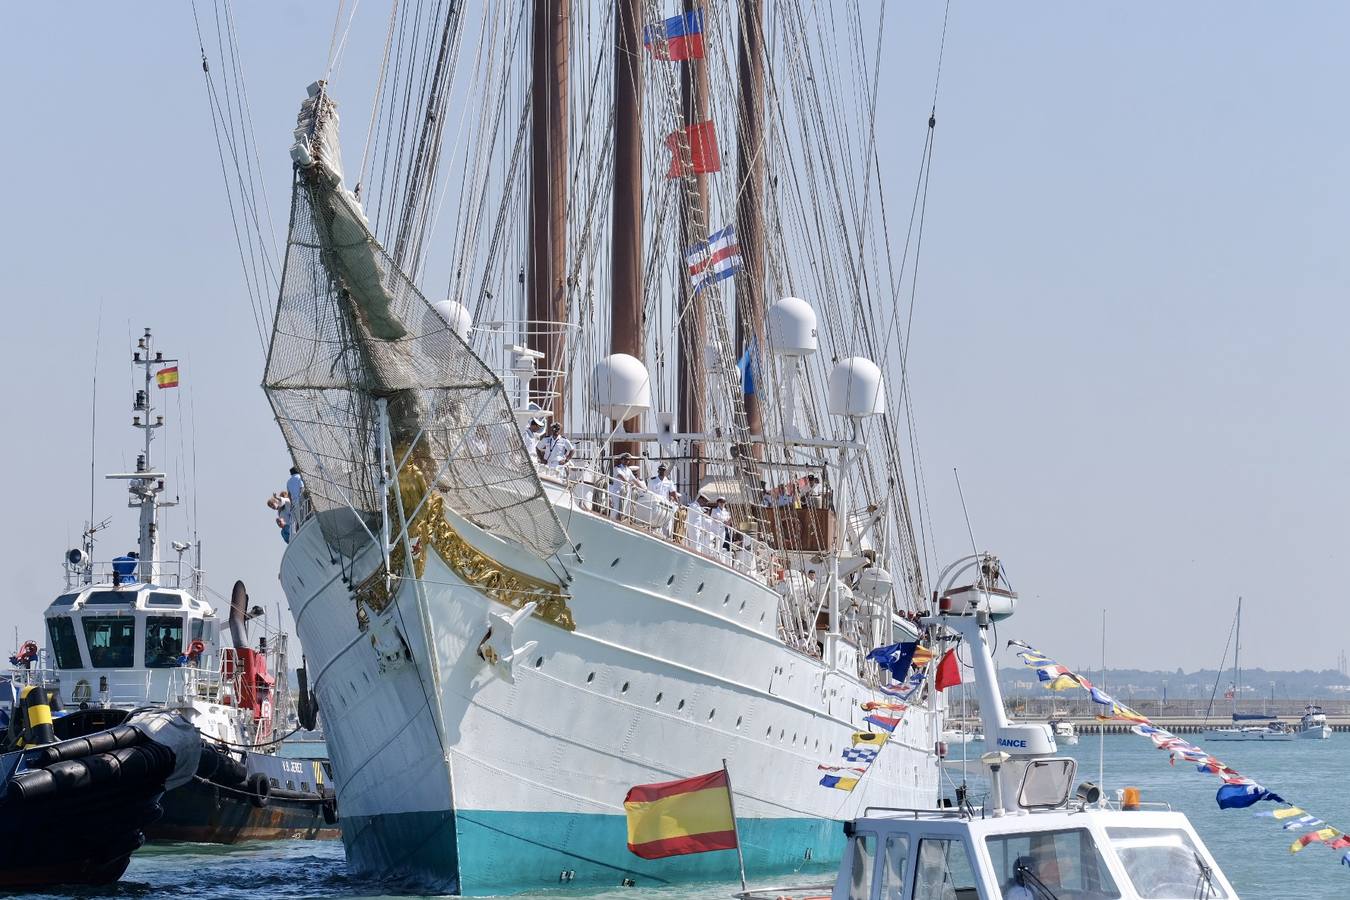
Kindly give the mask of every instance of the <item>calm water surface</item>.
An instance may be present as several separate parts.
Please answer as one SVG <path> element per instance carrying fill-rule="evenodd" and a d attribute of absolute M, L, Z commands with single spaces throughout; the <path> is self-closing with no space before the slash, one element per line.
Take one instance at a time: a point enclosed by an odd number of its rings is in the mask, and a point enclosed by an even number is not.
<path fill-rule="evenodd" d="M 1145 739 L 1123 734 L 1105 738 L 1106 789 L 1130 785 L 1140 788 L 1145 800 L 1164 801 L 1187 814 L 1243 898 L 1305 898 L 1311 900 L 1350 898 L 1350 868 L 1339 864 L 1340 854 L 1315 845 L 1293 856 L 1287 850 L 1297 833 L 1284 832 L 1268 818 L 1257 818 L 1243 810 L 1220 811 L 1214 801 L 1218 780 L 1179 763 L 1175 768 Z M 260 898 L 359 898 L 391 896 L 388 886 L 352 879 L 346 873 L 340 842 L 256 843 L 227 848 L 204 845 L 149 847 L 137 853 L 121 884 L 107 890 L 78 892 L 73 896 L 176 900 L 186 897 L 232 900 Z M 1350 829 L 1350 764 L 1345 755 L 1350 736 L 1338 734 L 1328 741 L 1215 744 L 1205 747 L 1237 770 L 1252 777 L 1336 827 Z M 519 896 L 528 900 L 555 900 L 581 896 L 617 900 L 728 900 L 738 883 L 652 889 L 544 891 Z M 1063 749 L 1080 760 L 1080 777 L 1096 780 L 1099 738 L 1085 736 L 1079 746 Z M 984 747 L 972 744 L 968 752 L 973 760 Z M 66 891 L 41 898 L 71 897 Z M 791 879 L 775 878 L 758 880 L 782 883 Z"/>

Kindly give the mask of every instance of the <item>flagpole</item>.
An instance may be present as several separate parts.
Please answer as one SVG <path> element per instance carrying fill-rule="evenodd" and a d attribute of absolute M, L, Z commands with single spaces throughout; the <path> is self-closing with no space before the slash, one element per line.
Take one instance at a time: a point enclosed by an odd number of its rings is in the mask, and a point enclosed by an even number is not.
<path fill-rule="evenodd" d="M 731 811 L 733 830 L 736 840 L 736 849 L 740 872 L 740 878 L 743 892 L 748 891 L 743 853 L 739 836 L 734 800 L 734 795 L 726 759 L 722 759 L 724 775 L 726 779 L 729 804 Z"/>

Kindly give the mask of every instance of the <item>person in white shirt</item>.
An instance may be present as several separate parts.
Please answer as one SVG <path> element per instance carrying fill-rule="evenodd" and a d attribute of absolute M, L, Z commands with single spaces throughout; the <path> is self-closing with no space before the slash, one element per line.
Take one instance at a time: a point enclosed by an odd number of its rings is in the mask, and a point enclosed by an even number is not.
<path fill-rule="evenodd" d="M 801 500 L 804 507 L 811 508 L 819 508 L 822 504 L 822 492 L 818 477 L 813 473 L 807 475 L 807 484 L 802 494 Z"/>
<path fill-rule="evenodd" d="M 549 429 L 549 434 L 540 441 L 537 450 L 540 459 L 543 463 L 551 468 L 560 469 L 568 463 L 573 456 L 574 448 L 570 441 L 562 435 L 560 423 L 554 422 Z"/>
<path fill-rule="evenodd" d="M 729 533 L 731 518 L 731 513 L 725 497 L 719 495 L 714 500 L 714 505 L 708 513 L 714 524 L 710 528 L 713 543 L 712 550 L 726 552 L 730 550 Z"/>
<path fill-rule="evenodd" d="M 658 464 L 657 473 L 647 480 L 647 486 L 650 491 L 659 498 L 665 499 L 677 489 L 674 484 L 667 476 L 668 469 L 665 464 Z"/>
<path fill-rule="evenodd" d="M 304 482 L 298 467 L 292 466 L 290 470 L 290 475 L 286 484 L 286 494 L 291 499 L 292 535 L 307 512 L 307 499 L 304 494 Z"/>
<path fill-rule="evenodd" d="M 697 497 L 689 502 L 686 506 L 685 545 L 694 551 L 704 551 L 707 547 L 707 530 L 709 523 L 705 515 L 706 497 L 700 492 Z"/>
<path fill-rule="evenodd" d="M 538 451 L 540 440 L 543 435 L 543 422 L 538 419 L 531 419 L 522 433 L 522 437 L 527 454 L 532 462 L 539 461 Z"/>
<path fill-rule="evenodd" d="M 622 452 L 616 457 L 610 473 L 609 491 L 610 497 L 610 514 L 612 518 L 621 518 L 624 511 L 624 500 L 628 493 L 631 484 L 637 480 L 629 464 L 632 457 L 628 452 Z"/>

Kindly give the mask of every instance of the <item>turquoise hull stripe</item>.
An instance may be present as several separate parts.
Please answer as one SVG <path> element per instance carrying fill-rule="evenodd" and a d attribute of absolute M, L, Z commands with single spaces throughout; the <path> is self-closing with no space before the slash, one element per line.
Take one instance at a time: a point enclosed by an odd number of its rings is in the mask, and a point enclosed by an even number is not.
<path fill-rule="evenodd" d="M 342 826 L 351 874 L 397 880 L 405 886 L 476 895 L 497 894 L 558 887 L 618 887 L 628 880 L 641 887 L 695 881 L 736 880 L 739 875 L 735 851 L 722 851 L 652 860 L 641 859 L 628 852 L 626 821 L 622 815 L 472 811 L 445 811 L 343 817 Z M 806 874 L 831 882 L 845 841 L 840 822 L 804 818 L 738 820 L 747 876 L 758 884 L 786 874 Z"/>

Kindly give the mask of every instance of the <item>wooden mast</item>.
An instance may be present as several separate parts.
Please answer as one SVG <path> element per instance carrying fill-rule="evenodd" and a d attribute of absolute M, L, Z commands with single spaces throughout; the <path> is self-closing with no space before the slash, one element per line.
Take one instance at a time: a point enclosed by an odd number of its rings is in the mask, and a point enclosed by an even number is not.
<path fill-rule="evenodd" d="M 643 359 L 642 214 L 642 143 L 641 132 L 642 98 L 641 90 L 642 60 L 641 30 L 643 7 L 641 0 L 616 0 L 615 21 L 614 142 L 614 179 L 611 227 L 611 353 L 622 353 Z M 636 445 L 630 442 L 615 442 L 614 452 L 636 452 Z M 636 431 L 640 422 L 635 418 L 623 423 L 627 431 Z"/>
<path fill-rule="evenodd" d="M 704 405 L 706 396 L 707 368 L 705 353 L 707 342 L 706 301 L 703 295 L 694 293 L 689 278 L 682 273 L 678 352 L 678 430 L 683 433 L 701 433 L 705 428 Z M 708 196 L 706 175 L 690 173 L 687 165 L 683 185 L 683 201 L 680 205 L 681 223 L 681 252 L 679 262 L 682 272 L 684 268 L 683 250 L 706 238 L 708 225 Z M 688 59 L 681 64 L 682 118 L 685 125 L 707 120 L 708 79 L 704 59 Z M 702 479 L 702 442 L 691 441 L 689 449 L 688 491 L 692 498 Z M 697 0 L 684 0 L 683 8 L 687 15 L 698 9 Z"/>
<path fill-rule="evenodd" d="M 762 230 L 765 163 L 762 126 L 763 70 L 763 0 L 739 0 L 738 57 L 738 77 L 739 99 L 737 136 L 738 190 L 736 225 L 743 271 L 737 282 L 736 339 L 738 359 L 753 339 L 760 359 L 766 354 L 765 340 L 764 265 Z M 763 426 L 760 402 L 761 386 L 757 385 L 755 394 L 744 397 L 749 434 L 763 434 Z M 762 446 L 755 443 L 754 452 L 762 452 Z"/>
<path fill-rule="evenodd" d="M 566 285 L 567 124 L 567 91 L 570 0 L 534 0 L 531 117 L 531 181 L 528 266 L 529 270 L 526 317 L 530 322 L 526 330 L 534 332 L 530 347 L 543 353 L 542 367 L 560 372 L 566 366 L 565 324 L 568 318 Z M 553 411 L 554 421 L 563 421 L 566 387 L 562 377 L 553 382 L 547 376 L 534 376 L 530 388 L 530 399 Z"/>

